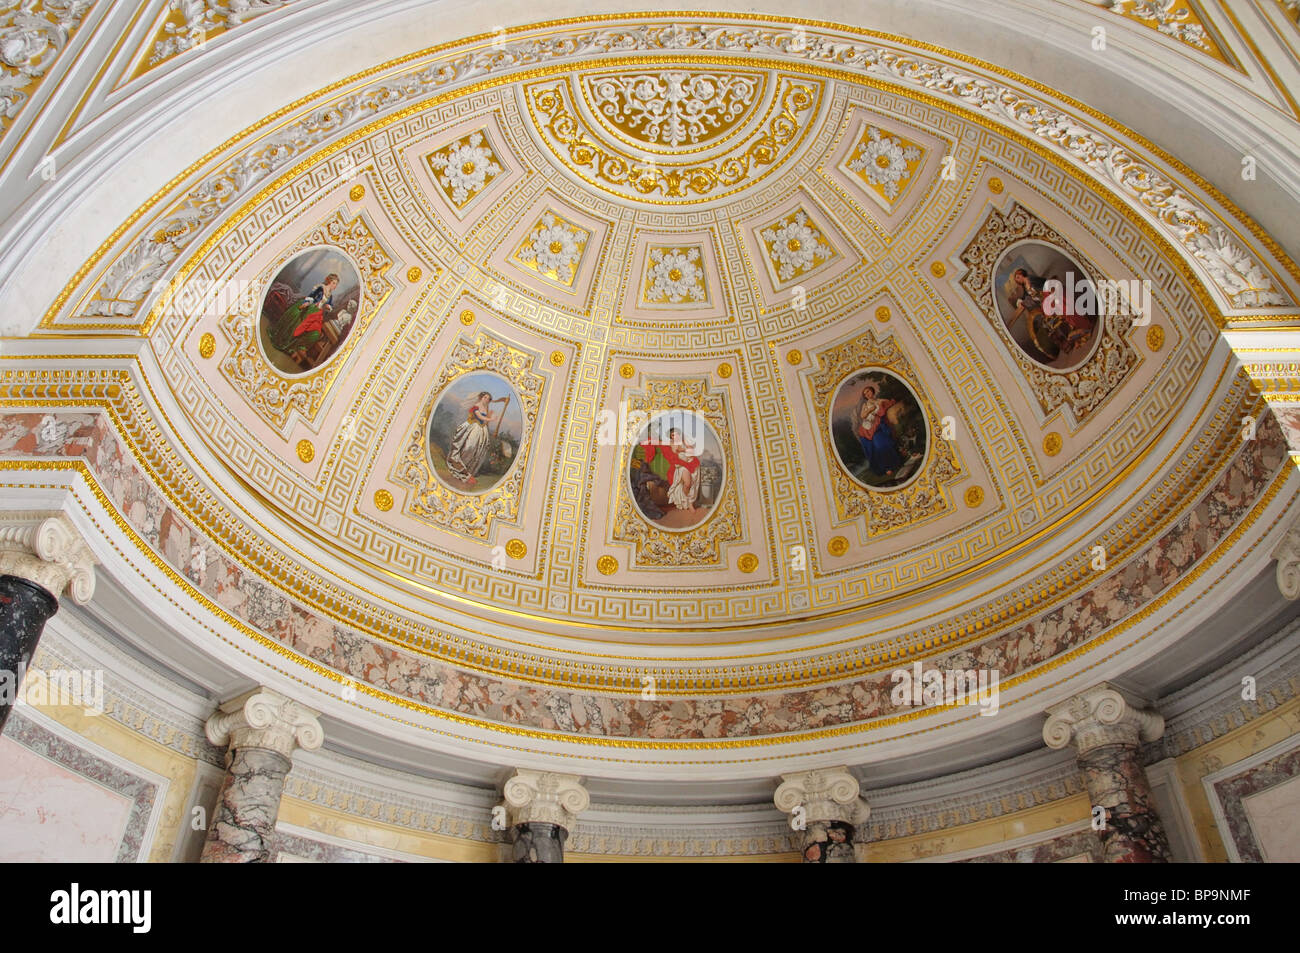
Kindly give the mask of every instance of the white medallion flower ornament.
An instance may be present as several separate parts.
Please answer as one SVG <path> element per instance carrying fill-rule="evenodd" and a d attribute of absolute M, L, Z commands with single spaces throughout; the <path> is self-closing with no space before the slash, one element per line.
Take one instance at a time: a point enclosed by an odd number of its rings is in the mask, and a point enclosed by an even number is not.
<path fill-rule="evenodd" d="M 808 223 L 808 217 L 802 209 L 775 225 L 761 231 L 761 237 L 765 240 L 769 256 L 777 267 L 777 275 L 781 281 L 788 281 L 814 267 L 815 263 L 827 259 L 832 253 L 830 246 L 822 240 L 820 233 Z"/>
<path fill-rule="evenodd" d="M 860 174 L 869 184 L 879 187 L 886 197 L 892 200 L 898 197 L 901 184 L 912 174 L 907 164 L 921 159 L 921 150 L 898 139 L 883 135 L 880 129 L 873 126 L 868 128 L 866 136 L 858 146 L 856 158 L 848 163 L 848 168 Z"/>
<path fill-rule="evenodd" d="M 589 234 L 548 211 L 541 219 L 525 239 L 517 253 L 518 259 L 541 274 L 571 287 L 576 275 L 576 266 L 582 254 Z"/>
<path fill-rule="evenodd" d="M 430 156 L 429 161 L 434 168 L 440 170 L 439 180 L 455 205 L 460 209 L 486 185 L 491 178 L 501 173 L 502 169 L 495 159 L 490 146 L 485 146 L 483 133 L 477 131 L 466 139 L 458 141 Z"/>
<path fill-rule="evenodd" d="M 686 248 L 653 248 L 649 255 L 650 264 L 646 276 L 645 300 L 649 303 L 681 303 L 685 301 L 706 301 L 703 270 L 700 265 L 701 254 L 698 248 Z"/>

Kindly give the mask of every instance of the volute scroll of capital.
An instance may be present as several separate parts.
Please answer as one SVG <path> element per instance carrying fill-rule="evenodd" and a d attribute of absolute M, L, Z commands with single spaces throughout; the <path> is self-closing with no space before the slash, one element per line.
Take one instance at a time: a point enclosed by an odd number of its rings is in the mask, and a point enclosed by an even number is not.
<path fill-rule="evenodd" d="M 1111 744 L 1133 745 L 1158 739 L 1163 734 L 1165 723 L 1162 715 L 1132 702 L 1116 689 L 1104 684 L 1089 689 L 1050 709 L 1043 730 L 1044 742 L 1053 749 L 1063 748 L 1073 742 L 1081 754 L 1099 746 Z"/>
<path fill-rule="evenodd" d="M 1286 599 L 1293 601 L 1300 597 L 1300 522 L 1296 522 L 1287 532 L 1285 536 L 1275 549 L 1272 555 L 1276 562 L 1276 579 L 1279 590 Z"/>
<path fill-rule="evenodd" d="M 77 604 L 86 605 L 93 599 L 96 583 L 95 567 L 99 562 L 83 538 L 67 518 L 60 513 L 13 512 L 0 514 L 0 573 L 18 576 L 36 583 L 49 591 L 57 600 L 65 591 Z"/>
<path fill-rule="evenodd" d="M 291 759 L 294 749 L 315 750 L 323 744 L 324 734 L 316 712 L 273 691 L 262 689 L 234 699 L 224 705 L 208 719 L 205 728 L 206 737 L 214 746 L 251 747 L 266 748 Z"/>
<path fill-rule="evenodd" d="M 590 795 L 577 776 L 520 769 L 502 785 L 503 798 L 510 809 L 515 822 L 539 821 L 558 824 L 566 828 L 571 827 L 575 818 L 590 806 Z"/>

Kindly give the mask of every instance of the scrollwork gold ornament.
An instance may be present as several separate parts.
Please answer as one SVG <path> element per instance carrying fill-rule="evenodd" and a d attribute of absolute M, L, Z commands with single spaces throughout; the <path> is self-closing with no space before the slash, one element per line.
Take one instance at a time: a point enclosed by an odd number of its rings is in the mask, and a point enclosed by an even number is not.
<path fill-rule="evenodd" d="M 27 102 L 32 92 L 64 50 L 72 32 L 79 27 L 84 16 L 93 4 L 93 0 L 9 0 L 0 4 L 0 129 L 0 133 L 4 132 Z"/>
<path fill-rule="evenodd" d="M 692 53 L 777 57 L 857 72 L 914 93 L 935 97 L 977 115 L 995 115 L 1021 134 L 1052 149 L 1078 169 L 1094 174 L 1131 202 L 1203 269 L 1219 294 L 1234 308 L 1293 306 L 1291 295 L 1270 273 L 1272 263 L 1259 257 L 1260 243 L 1237 238 L 1205 201 L 1157 167 L 1155 160 L 1126 145 L 1077 110 L 1067 111 L 1023 88 L 955 66 L 939 57 L 846 38 L 842 31 L 741 24 L 714 21 L 689 24 L 631 23 L 584 23 L 574 29 L 509 37 L 499 49 L 454 50 L 404 76 L 381 72 L 381 78 L 332 102 L 327 112 L 312 108 L 270 136 L 256 138 L 249 147 L 207 174 L 138 230 L 128 246 L 93 278 L 95 291 L 77 307 L 76 317 L 105 318 L 126 326 L 138 325 L 151 288 L 213 222 L 284 169 L 300 161 L 327 140 L 342 137 L 372 121 L 378 114 L 428 98 L 432 92 L 522 68 L 546 68 L 580 51 L 592 59 L 669 51 L 676 56 Z M 84 6 L 74 0 L 64 0 L 58 9 Z M 50 313 L 42 324 L 49 327 L 58 319 Z"/>
<path fill-rule="evenodd" d="M 655 196 L 677 201 L 701 202 L 758 180 L 787 158 L 806 131 L 806 122 L 822 99 L 822 84 L 814 79 L 779 76 L 772 114 L 759 134 L 746 137 L 732 151 L 709 157 L 692 156 L 690 161 L 651 158 L 629 151 L 630 143 L 618 144 L 590 129 L 574 105 L 573 81 L 539 83 L 525 88 L 526 102 L 543 139 L 560 161 L 598 188 L 621 196 L 635 198 Z M 642 138 L 650 128 L 657 141 L 666 134 L 671 139 L 677 136 L 665 122 L 657 127 L 640 125 Z M 626 132 L 632 121 L 623 110 L 622 130 Z M 604 108 L 619 96 L 612 90 Z M 600 111 L 610 118 L 608 108 Z"/>
<path fill-rule="evenodd" d="M 326 393 L 367 329 L 371 321 L 394 288 L 384 275 L 393 266 L 393 258 L 381 245 L 362 214 L 350 220 L 338 214 L 283 251 L 275 263 L 260 275 L 260 286 L 265 288 L 272 278 L 298 251 L 315 246 L 332 246 L 344 251 L 357 266 L 362 288 L 361 306 L 349 335 L 336 353 L 320 368 L 290 378 L 273 368 L 258 344 L 260 299 L 240 300 L 235 312 L 222 318 L 219 327 L 233 346 L 219 366 L 220 372 L 260 416 L 283 434 L 294 413 L 307 422 L 313 422 L 323 405 Z"/>
<path fill-rule="evenodd" d="M 533 439 L 542 412 L 545 378 L 536 371 L 543 358 L 481 330 L 472 340 L 461 337 L 452 345 L 391 474 L 392 482 L 412 489 L 405 508 L 407 515 L 476 540 L 487 537 L 495 520 L 513 521 L 518 517 Z M 510 383 L 518 395 L 523 422 L 520 443 L 508 474 L 484 493 L 459 493 L 438 479 L 430 465 L 428 448 L 430 421 L 440 395 L 457 377 L 477 371 L 491 371 Z"/>

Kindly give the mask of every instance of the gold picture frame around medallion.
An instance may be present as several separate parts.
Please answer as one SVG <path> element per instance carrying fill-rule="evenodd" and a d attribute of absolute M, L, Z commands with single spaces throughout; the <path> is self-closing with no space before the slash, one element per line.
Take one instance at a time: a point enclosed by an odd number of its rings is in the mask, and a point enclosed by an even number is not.
<path fill-rule="evenodd" d="M 220 329 L 233 346 L 219 364 L 220 373 L 259 416 L 282 434 L 286 434 L 295 414 L 310 426 L 315 424 L 327 394 L 378 313 L 395 288 L 385 275 L 394 266 L 394 256 L 382 245 L 363 213 L 350 219 L 339 211 L 312 228 L 277 257 L 276 261 L 257 275 L 257 296 L 241 296 L 234 311 L 221 318 Z M 362 288 L 361 307 L 355 317 L 354 324 L 340 348 L 320 367 L 291 377 L 271 364 L 259 343 L 262 303 L 273 277 L 301 252 L 314 247 L 331 247 L 343 253 L 358 270 Z"/>
<path fill-rule="evenodd" d="M 629 439 L 616 456 L 616 502 L 610 542 L 634 544 L 633 568 L 654 568 L 723 566 L 725 544 L 743 538 L 743 525 L 726 393 L 712 389 L 707 377 L 647 378 L 643 390 L 624 393 L 629 415 L 635 415 L 645 423 L 629 428 Z M 705 519 L 683 531 L 663 528 L 647 517 L 633 497 L 628 476 L 637 447 L 636 438 L 642 429 L 661 416 L 674 412 L 698 417 L 707 423 L 720 448 L 724 473 L 722 489 Z"/>
<path fill-rule="evenodd" d="M 930 520 L 955 510 L 948 488 L 959 479 L 964 469 L 951 441 L 939 439 L 937 428 L 939 419 L 908 357 L 892 336 L 878 339 L 869 328 L 863 333 L 812 353 L 814 366 L 803 374 L 807 385 L 820 446 L 840 523 L 865 516 L 868 537 L 881 536 Z M 849 472 L 833 445 L 831 407 L 842 385 L 856 374 L 876 368 L 895 376 L 909 389 L 924 417 L 928 436 L 924 460 L 904 486 L 871 490 Z"/>
<path fill-rule="evenodd" d="M 1032 358 L 1011 334 L 999 306 L 1000 289 L 994 288 L 995 274 L 1004 257 L 1013 246 L 1035 243 L 1053 248 L 1070 261 L 1076 262 L 1091 282 L 1104 277 L 1104 273 L 1034 211 L 1016 200 L 1005 213 L 996 207 L 990 207 L 983 223 L 959 255 L 967 269 L 958 280 L 1004 343 L 1010 357 L 1022 371 L 1027 385 L 1045 419 L 1058 409 L 1065 410 L 1072 426 L 1080 425 L 1118 391 L 1141 360 L 1128 335 L 1132 329 L 1124 325 L 1124 318 L 1100 313 L 1086 359 L 1067 370 L 1055 370 Z"/>
<path fill-rule="evenodd" d="M 513 525 L 519 517 L 532 445 L 532 435 L 536 433 L 543 410 L 546 382 L 545 376 L 537 371 L 549 358 L 498 337 L 481 329 L 473 338 L 459 337 L 448 351 L 447 358 L 428 393 L 389 476 L 392 483 L 410 490 L 403 508 L 404 515 L 472 539 L 487 539 L 498 521 Z M 485 492 L 460 492 L 434 472 L 429 449 L 431 418 L 443 394 L 463 376 L 488 373 L 508 382 L 519 402 L 523 428 L 508 471 Z"/>

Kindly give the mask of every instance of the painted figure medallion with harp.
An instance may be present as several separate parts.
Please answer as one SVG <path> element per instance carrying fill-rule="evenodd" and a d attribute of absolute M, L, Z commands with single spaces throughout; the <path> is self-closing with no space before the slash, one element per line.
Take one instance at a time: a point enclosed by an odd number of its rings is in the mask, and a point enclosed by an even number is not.
<path fill-rule="evenodd" d="M 508 473 L 514 463 L 523 433 L 523 422 L 520 402 L 511 384 L 491 372 L 473 372 L 458 378 L 439 396 L 430 419 L 428 443 L 430 462 L 439 480 L 452 489 L 464 493 L 480 493 L 491 489 Z"/>

